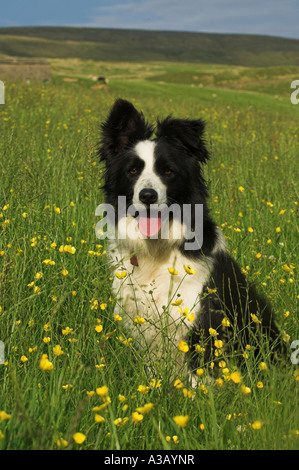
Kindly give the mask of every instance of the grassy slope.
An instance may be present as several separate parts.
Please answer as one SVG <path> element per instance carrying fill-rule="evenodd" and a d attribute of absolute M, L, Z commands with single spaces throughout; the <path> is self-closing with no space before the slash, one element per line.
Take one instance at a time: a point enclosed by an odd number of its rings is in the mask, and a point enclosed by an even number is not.
<path fill-rule="evenodd" d="M 68 442 L 69 448 L 78 448 L 71 435 L 78 430 L 88 437 L 81 447 L 103 449 L 260 449 L 297 448 L 295 377 L 289 360 L 282 366 L 271 366 L 265 353 L 268 370 L 262 372 L 250 353 L 243 371 L 243 383 L 252 390 L 248 395 L 241 394 L 240 384 L 225 381 L 221 386 L 206 386 L 197 391 L 194 400 L 184 396 L 181 389 L 169 388 L 164 372 L 159 389 L 150 387 L 146 395 L 137 390 L 140 384 L 150 386 L 150 379 L 159 377 L 145 375 L 140 353 L 118 340 L 123 334 L 121 324 L 113 321 L 113 305 L 104 247 L 97 246 L 94 231 L 94 209 L 102 200 L 100 168 L 95 157 L 100 122 L 117 96 L 133 100 L 149 119 L 170 114 L 183 117 L 203 117 L 207 122 L 207 140 L 213 157 L 205 173 L 210 184 L 212 213 L 227 238 L 230 250 L 257 285 L 272 301 L 280 324 L 292 340 L 298 338 L 298 323 L 294 275 L 282 267 L 294 263 L 296 272 L 296 211 L 298 129 L 297 108 L 286 98 L 278 100 L 271 96 L 251 95 L 230 91 L 142 81 L 111 80 L 108 89 L 93 89 L 89 80 L 65 84 L 59 77 L 47 85 L 8 84 L 6 92 L 7 104 L 1 110 L 0 217 L 0 286 L 0 337 L 5 343 L 7 366 L 0 366 L 0 409 L 12 414 L 11 420 L 0 420 L 0 429 L 4 437 L 0 442 L 0 447 L 20 449 L 57 448 L 56 438 L 63 436 Z M 86 392 L 106 384 L 112 403 L 101 413 L 105 420 L 101 425 L 95 422 L 92 407 L 104 403 L 100 396 L 87 397 Z M 150 402 L 154 403 L 154 409 L 136 425 L 130 417 L 137 407 Z M 55 367 L 50 373 L 39 368 L 40 358 L 46 352 Z M 177 415 L 190 415 L 186 429 L 178 429 L 171 418 Z M 59 252 L 58 247 L 68 243 L 77 248 L 75 254 Z M 56 357 L 52 348 L 58 344 L 65 353 Z M 130 418 L 122 427 L 115 423 L 115 418 Z M 97 318 L 101 319 L 104 331 L 96 333 Z M 234 370 L 234 360 L 225 358 L 230 371 Z M 44 266 L 44 259 L 55 260 L 55 266 Z M 256 431 L 251 424 L 262 421 L 262 428 Z M 67 326 L 73 329 L 67 336 L 61 332 Z M 127 398 L 125 402 L 118 401 L 119 393 Z M 40 291 L 28 286 L 33 280 Z M 35 279 L 37 272 L 43 272 L 43 278 Z M 67 277 L 61 274 L 63 268 L 68 270 Z M 172 439 L 178 435 L 178 445 Z M 55 213 L 54 205 L 62 210 Z"/>
<path fill-rule="evenodd" d="M 87 28 L 39 27 L 15 28 L 0 28 L 0 53 L 10 56 L 35 57 L 57 57 L 66 58 L 77 57 L 85 59 L 116 61 L 129 61 L 133 62 L 165 60 L 177 62 L 179 61 L 237 65 L 260 66 L 287 65 L 299 65 L 299 40 L 262 36 L 174 32 L 117 30 Z"/>

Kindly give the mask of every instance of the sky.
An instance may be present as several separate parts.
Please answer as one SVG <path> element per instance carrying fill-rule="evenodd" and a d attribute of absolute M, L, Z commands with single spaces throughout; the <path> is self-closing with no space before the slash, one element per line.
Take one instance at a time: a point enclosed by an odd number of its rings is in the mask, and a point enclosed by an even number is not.
<path fill-rule="evenodd" d="M 0 27 L 15 26 L 74 26 L 89 27 L 184 31 L 201 32 L 259 34 L 286 37 L 299 39 L 299 0 L 97 0 L 0 0 Z"/>

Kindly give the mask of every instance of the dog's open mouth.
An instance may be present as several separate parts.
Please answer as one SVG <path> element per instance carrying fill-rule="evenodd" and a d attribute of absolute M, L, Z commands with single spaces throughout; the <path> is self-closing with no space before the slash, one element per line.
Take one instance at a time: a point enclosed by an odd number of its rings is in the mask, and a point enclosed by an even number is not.
<path fill-rule="evenodd" d="M 148 238 L 153 237 L 159 233 L 161 229 L 161 213 L 157 211 L 152 211 L 151 209 L 146 211 L 141 211 L 140 215 L 139 213 L 138 227 L 141 234 Z"/>

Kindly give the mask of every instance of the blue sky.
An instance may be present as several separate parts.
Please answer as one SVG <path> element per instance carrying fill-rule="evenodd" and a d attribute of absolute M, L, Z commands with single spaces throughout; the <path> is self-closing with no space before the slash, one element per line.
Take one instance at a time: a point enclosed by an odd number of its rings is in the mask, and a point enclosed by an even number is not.
<path fill-rule="evenodd" d="M 75 26 L 163 30 L 228 33 L 262 34 L 294 38 L 299 39 L 299 0 L 293 0 L 97 0 L 1 0 L 0 11 L 0 27 L 9 26 Z"/>

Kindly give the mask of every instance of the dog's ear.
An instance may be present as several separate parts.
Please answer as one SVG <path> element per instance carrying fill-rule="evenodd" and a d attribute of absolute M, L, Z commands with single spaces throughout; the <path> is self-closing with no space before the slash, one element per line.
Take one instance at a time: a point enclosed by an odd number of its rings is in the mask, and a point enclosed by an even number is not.
<path fill-rule="evenodd" d="M 205 163 L 209 158 L 209 153 L 206 147 L 205 142 L 203 137 L 204 133 L 205 125 L 204 121 L 200 119 L 196 120 L 182 119 L 175 119 L 169 116 L 165 120 L 157 122 L 157 129 L 156 134 L 158 139 L 164 139 L 170 142 L 172 142 L 184 151 L 184 153 L 194 157 L 199 161 Z"/>
<path fill-rule="evenodd" d="M 117 99 L 114 104 L 106 121 L 102 125 L 102 138 L 99 152 L 100 154 L 101 160 L 106 160 L 112 155 L 121 152 L 122 150 L 140 140 L 145 140 L 150 138 L 153 132 L 152 126 L 146 123 L 143 114 L 136 110 L 132 103 L 122 99 Z"/>

